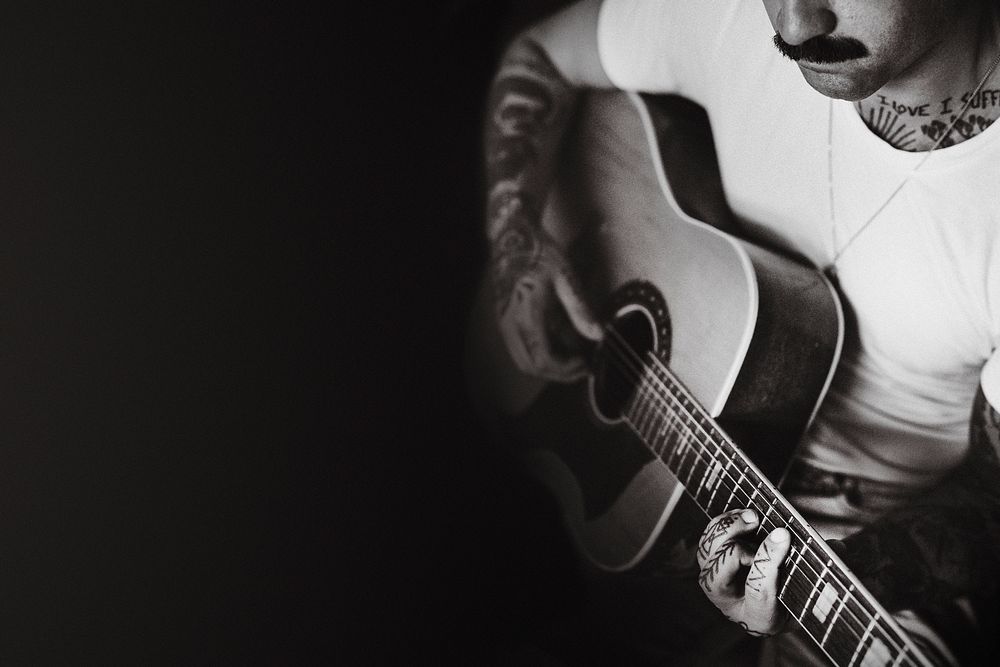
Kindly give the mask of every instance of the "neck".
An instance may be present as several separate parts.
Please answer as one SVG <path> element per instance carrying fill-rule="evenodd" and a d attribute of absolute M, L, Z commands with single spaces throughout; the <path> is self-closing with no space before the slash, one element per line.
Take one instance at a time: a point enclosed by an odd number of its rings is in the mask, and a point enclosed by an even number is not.
<path fill-rule="evenodd" d="M 874 94 L 856 103 L 856 110 L 873 132 L 896 148 L 912 151 L 925 151 L 957 144 L 981 133 L 1000 116 L 1000 73 L 995 68 L 977 93 L 977 88 L 1000 52 L 1000 23 L 994 3 L 974 3 L 961 13 L 939 41 L 917 60 Z M 968 108 L 961 114 L 968 101 Z"/>
<path fill-rule="evenodd" d="M 652 452 L 682 482 L 690 498 L 711 517 L 734 508 L 754 508 L 761 517 L 761 529 L 787 528 L 792 536 L 792 546 L 786 562 L 784 580 L 776 597 L 836 667 L 876 664 L 903 667 L 925 667 L 928 663 L 904 633 L 817 533 L 797 514 L 790 504 L 731 441 L 667 368 L 653 358 L 651 365 L 641 364 L 639 386 L 625 410 L 625 420 Z M 699 579 L 703 587 L 717 570 L 706 566 Z"/>

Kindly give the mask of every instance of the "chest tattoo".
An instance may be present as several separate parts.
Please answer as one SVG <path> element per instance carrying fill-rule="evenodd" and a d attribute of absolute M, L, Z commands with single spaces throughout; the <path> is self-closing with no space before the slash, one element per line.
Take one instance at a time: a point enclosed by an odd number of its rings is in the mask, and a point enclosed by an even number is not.
<path fill-rule="evenodd" d="M 947 131 L 954 121 L 954 130 L 940 142 L 940 147 L 951 146 L 980 134 L 993 123 L 1000 114 L 1000 89 L 984 89 L 975 94 L 968 92 L 959 97 L 949 97 L 939 101 L 913 105 L 906 104 L 879 94 L 872 99 L 858 103 L 857 107 L 865 123 L 875 134 L 895 148 L 910 151 L 929 150 Z M 968 109 L 962 118 L 956 118 L 967 101 Z"/>

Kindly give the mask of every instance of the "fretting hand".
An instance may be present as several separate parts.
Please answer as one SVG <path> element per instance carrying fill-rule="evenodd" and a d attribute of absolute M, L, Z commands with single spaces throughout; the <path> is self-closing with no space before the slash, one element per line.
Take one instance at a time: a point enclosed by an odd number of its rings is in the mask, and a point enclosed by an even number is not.
<path fill-rule="evenodd" d="M 731 620 L 753 636 L 769 636 L 782 631 L 788 617 L 787 612 L 777 599 L 779 569 L 790 550 L 790 535 L 786 528 L 778 528 L 771 532 L 755 551 L 745 540 L 760 525 L 756 511 L 736 509 L 722 514 L 709 523 L 700 540 L 697 554 L 700 569 L 699 582 L 711 602 Z"/>

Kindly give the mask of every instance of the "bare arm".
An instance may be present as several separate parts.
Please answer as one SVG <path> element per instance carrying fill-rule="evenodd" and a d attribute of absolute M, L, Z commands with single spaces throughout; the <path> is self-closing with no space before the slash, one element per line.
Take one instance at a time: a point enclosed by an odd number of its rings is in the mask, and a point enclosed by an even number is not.
<path fill-rule="evenodd" d="M 582 88 L 611 86 L 597 58 L 597 15 L 601 0 L 585 0 L 538 24 L 516 38 L 505 53 L 489 94 L 485 134 L 487 197 L 486 231 L 491 251 L 491 274 L 501 331 L 515 361 L 522 370 L 554 379 L 570 379 L 583 371 L 580 359 L 557 359 L 547 338 L 546 321 L 556 300 L 562 301 L 577 329 L 592 339 L 595 335 L 588 312 L 567 284 L 567 268 L 559 250 L 540 226 L 545 199 L 552 179 L 558 150 Z M 563 276 L 559 290 L 556 285 L 557 276 Z"/>
<path fill-rule="evenodd" d="M 844 540 L 844 560 L 889 610 L 935 607 L 965 595 L 996 598 L 1000 571 L 1000 413 L 988 403 L 981 389 L 974 402 L 970 433 L 970 449 L 963 464 L 934 490 L 910 506 L 889 514 L 871 526 Z"/>

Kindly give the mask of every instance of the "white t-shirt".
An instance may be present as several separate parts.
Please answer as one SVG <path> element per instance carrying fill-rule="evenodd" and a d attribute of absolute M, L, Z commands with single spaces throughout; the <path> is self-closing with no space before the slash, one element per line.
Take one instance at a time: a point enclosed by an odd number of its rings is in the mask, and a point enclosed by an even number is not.
<path fill-rule="evenodd" d="M 1000 135 L 1000 123 L 995 123 L 976 138 L 936 151 L 838 261 L 838 279 L 858 325 L 849 338 L 833 384 L 803 450 L 803 456 L 822 468 L 884 481 L 923 485 L 934 481 L 960 462 L 967 448 L 972 401 L 980 383 L 991 405 L 1000 406 Z M 711 120 L 727 201 L 750 235 L 794 249 L 820 266 L 828 264 L 836 251 L 879 208 L 924 155 L 894 149 L 867 129 L 851 103 L 824 97 L 808 86 L 794 63 L 781 57 L 770 41 L 774 32 L 760 2 L 745 0 L 606 0 L 600 14 L 598 38 L 601 61 L 611 80 L 622 89 L 683 94 L 705 107 Z M 832 178 L 837 242 L 832 225 L 827 144 L 832 115 Z"/>

